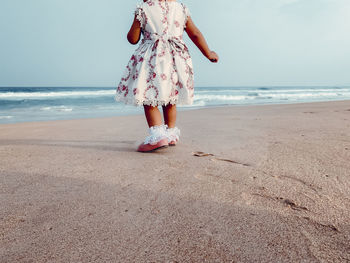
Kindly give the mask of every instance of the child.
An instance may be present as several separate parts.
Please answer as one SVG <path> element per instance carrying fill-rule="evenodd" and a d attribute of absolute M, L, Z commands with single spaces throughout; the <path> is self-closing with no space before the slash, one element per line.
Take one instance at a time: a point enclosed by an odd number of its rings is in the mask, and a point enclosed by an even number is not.
<path fill-rule="evenodd" d="M 126 104 L 143 105 L 149 128 L 149 135 L 138 148 L 138 152 L 149 152 L 169 145 L 174 147 L 179 140 L 180 131 L 176 126 L 176 104 L 189 105 L 193 104 L 193 94 L 194 90 L 192 61 L 187 47 L 184 42 L 182 37 L 184 30 L 204 55 L 212 62 L 218 62 L 218 55 L 210 50 L 202 34 L 192 21 L 188 8 L 183 4 L 168 0 L 145 0 L 136 9 L 133 23 L 127 37 L 128 41 L 132 44 L 138 44 L 142 32 L 143 39 L 129 62 L 116 92 L 115 100 L 125 102 Z M 165 124 L 162 124 L 162 118 L 158 106 L 162 105 Z"/>

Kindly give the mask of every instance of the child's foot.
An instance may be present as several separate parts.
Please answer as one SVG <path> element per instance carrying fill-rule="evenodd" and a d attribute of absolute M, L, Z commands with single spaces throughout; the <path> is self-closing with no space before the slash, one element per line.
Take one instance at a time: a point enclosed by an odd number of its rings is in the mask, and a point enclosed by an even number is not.
<path fill-rule="evenodd" d="M 174 141 L 176 140 L 169 142 L 169 144 L 167 145 L 172 146 L 176 146 L 176 145 L 178 141 Z"/>
<path fill-rule="evenodd" d="M 165 125 L 161 125 L 159 126 L 153 126 L 149 128 L 149 135 L 142 144 L 140 144 L 137 150 L 137 151 L 142 152 L 150 152 L 158 149 L 163 148 L 168 146 L 168 140 L 166 131 L 166 127 Z"/>
<path fill-rule="evenodd" d="M 140 145 L 139 146 L 137 150 L 139 152 L 149 152 L 154 151 L 159 149 L 164 148 L 168 146 L 168 141 L 167 139 L 163 139 L 157 143 L 153 145 L 151 144 L 147 144 L 143 143 Z"/>
<path fill-rule="evenodd" d="M 172 128 L 167 128 L 167 136 L 168 138 L 169 146 L 176 146 L 177 142 L 178 144 L 180 134 L 180 130 L 176 127 Z"/>

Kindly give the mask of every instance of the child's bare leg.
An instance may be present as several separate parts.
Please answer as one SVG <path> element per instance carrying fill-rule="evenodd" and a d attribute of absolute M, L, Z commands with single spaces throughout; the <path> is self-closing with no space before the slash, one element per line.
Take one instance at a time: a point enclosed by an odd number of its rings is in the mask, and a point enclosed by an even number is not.
<path fill-rule="evenodd" d="M 147 106 L 149 105 L 144 105 L 144 110 L 147 121 L 149 127 L 162 125 L 162 119 L 161 114 L 158 108 L 159 107 Z"/>
<path fill-rule="evenodd" d="M 176 108 L 176 104 L 173 105 L 169 103 L 168 105 L 164 106 L 163 105 L 163 110 L 164 120 L 165 124 L 167 124 L 169 128 L 174 128 L 176 124 L 176 117 L 177 113 Z"/>

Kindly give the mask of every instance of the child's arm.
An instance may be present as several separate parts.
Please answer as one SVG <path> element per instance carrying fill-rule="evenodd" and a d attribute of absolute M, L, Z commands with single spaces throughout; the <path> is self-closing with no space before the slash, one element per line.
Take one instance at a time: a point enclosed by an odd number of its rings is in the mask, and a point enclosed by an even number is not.
<path fill-rule="evenodd" d="M 217 54 L 213 51 L 210 50 L 204 37 L 200 31 L 195 25 L 192 20 L 191 17 L 188 17 L 186 25 L 186 31 L 189 37 L 200 50 L 204 56 L 208 58 L 210 61 L 215 63 L 218 62 L 219 58 Z"/>
<path fill-rule="evenodd" d="M 138 43 L 140 39 L 141 33 L 141 25 L 139 21 L 137 19 L 135 14 L 135 17 L 132 25 L 127 35 L 127 38 L 130 43 L 134 45 Z"/>

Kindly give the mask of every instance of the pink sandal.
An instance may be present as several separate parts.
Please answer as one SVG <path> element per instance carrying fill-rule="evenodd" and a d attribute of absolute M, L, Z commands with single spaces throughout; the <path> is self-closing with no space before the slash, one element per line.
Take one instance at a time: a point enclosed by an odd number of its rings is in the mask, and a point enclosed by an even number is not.
<path fill-rule="evenodd" d="M 157 143 L 153 145 L 151 144 L 147 144 L 143 143 L 140 145 L 139 146 L 137 150 L 139 152 L 149 152 L 157 150 L 162 148 L 166 148 L 168 145 L 168 140 L 166 139 L 162 139 Z"/>
<path fill-rule="evenodd" d="M 166 127 L 165 125 L 161 125 L 159 126 L 153 126 L 149 128 L 149 132 L 150 134 L 145 140 L 142 144 L 140 144 L 137 150 L 139 152 L 150 152 L 163 148 L 167 147 L 169 145 L 166 131 Z"/>

